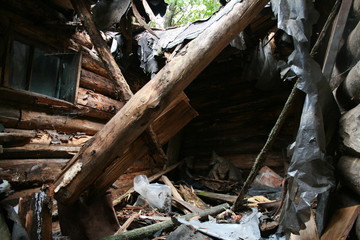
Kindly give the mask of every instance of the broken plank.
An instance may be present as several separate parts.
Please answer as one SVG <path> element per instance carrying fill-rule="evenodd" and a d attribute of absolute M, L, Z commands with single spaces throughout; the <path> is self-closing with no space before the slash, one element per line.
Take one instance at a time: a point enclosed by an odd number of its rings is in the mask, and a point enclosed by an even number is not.
<path fill-rule="evenodd" d="M 347 239 L 347 237 L 351 229 L 360 213 L 360 205 L 356 205 L 348 207 L 337 209 L 333 214 L 333 215 L 324 233 L 321 237 L 320 239 L 322 240 L 333 239 Z"/>
<path fill-rule="evenodd" d="M 215 23 L 208 28 L 197 38 L 188 43 L 173 60 L 163 67 L 156 76 L 134 95 L 91 141 L 87 146 L 82 148 L 80 152 L 71 160 L 69 164 L 55 183 L 55 196 L 58 201 L 69 204 L 75 202 L 85 190 L 89 189 L 90 187 L 108 167 L 116 162 L 118 158 L 124 154 L 128 148 L 149 126 L 154 119 L 160 115 L 160 114 L 172 100 L 186 88 L 198 75 L 229 43 L 240 32 L 246 28 L 249 24 L 259 13 L 268 2 L 267 0 L 234 2 L 233 8 L 228 13 L 224 15 Z M 119 176 L 126 170 L 115 173 Z M 132 163 L 124 162 L 123 164 L 128 166 Z M 72 0 L 73 5 L 79 2 Z"/>

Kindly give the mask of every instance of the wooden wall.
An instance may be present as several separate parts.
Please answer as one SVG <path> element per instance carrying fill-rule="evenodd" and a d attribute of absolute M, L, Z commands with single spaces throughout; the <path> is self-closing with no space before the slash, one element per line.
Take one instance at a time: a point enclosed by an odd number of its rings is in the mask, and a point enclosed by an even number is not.
<path fill-rule="evenodd" d="M 192 105 L 200 115 L 185 128 L 181 153 L 182 157 L 195 156 L 195 168 L 199 173 L 206 174 L 210 168 L 209 163 L 212 151 L 228 159 L 236 166 L 247 172 L 251 167 L 255 158 L 264 144 L 279 114 L 291 88 L 290 84 L 285 83 L 278 89 L 267 91 L 262 91 L 255 88 L 254 83 L 242 78 L 241 74 L 244 69 L 245 58 L 241 56 L 233 56 L 211 64 L 186 90 Z M 292 142 L 297 130 L 295 117 L 302 109 L 298 106 L 288 118 L 269 155 L 265 164 L 281 173 L 283 169 L 284 162 L 288 160 L 286 156 L 286 147 Z"/>

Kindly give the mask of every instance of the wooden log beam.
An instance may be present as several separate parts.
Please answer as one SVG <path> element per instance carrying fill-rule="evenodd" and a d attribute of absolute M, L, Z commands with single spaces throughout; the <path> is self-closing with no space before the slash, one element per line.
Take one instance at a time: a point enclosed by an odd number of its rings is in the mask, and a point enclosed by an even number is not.
<path fill-rule="evenodd" d="M 89 71 L 85 69 L 82 69 L 81 72 L 80 83 L 80 87 L 86 88 L 113 98 L 115 98 L 115 91 L 114 86 L 111 80 L 93 72 Z"/>
<path fill-rule="evenodd" d="M 120 69 L 109 49 L 106 42 L 102 37 L 99 31 L 96 26 L 88 5 L 85 0 L 71 0 L 73 6 L 79 16 L 95 47 L 103 63 L 106 70 L 111 77 L 114 82 L 115 86 L 115 90 L 121 97 L 125 102 L 129 100 L 133 95 L 133 94 Z M 164 163 L 166 159 L 166 155 L 162 149 L 160 144 L 157 140 L 155 133 L 150 125 L 146 132 L 146 133 L 150 143 L 150 147 L 155 150 L 155 154 L 153 154 L 156 160 Z M 153 30 L 149 29 L 151 32 Z M 135 7 L 134 5 L 131 6 Z"/>
<path fill-rule="evenodd" d="M 242 2 L 235 2 L 231 11 L 223 16 L 216 22 L 180 51 L 178 55 L 161 70 L 156 76 L 134 95 L 116 115 L 108 122 L 104 128 L 96 134 L 91 143 L 81 149 L 79 153 L 73 159 L 55 183 L 55 197 L 59 201 L 70 204 L 77 200 L 83 191 L 90 187 L 109 165 L 113 164 L 116 158 L 122 156 L 128 147 L 150 124 L 174 98 L 184 90 L 207 65 L 228 45 L 230 41 L 250 23 L 259 13 L 269 0 L 250 0 Z M 116 173 L 120 176 L 122 172 Z M 76 4 L 76 0 L 71 2 Z"/>

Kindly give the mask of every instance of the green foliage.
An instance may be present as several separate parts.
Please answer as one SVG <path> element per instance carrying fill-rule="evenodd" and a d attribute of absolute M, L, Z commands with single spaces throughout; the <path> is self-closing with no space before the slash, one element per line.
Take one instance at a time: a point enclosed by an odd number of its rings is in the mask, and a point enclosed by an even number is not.
<path fill-rule="evenodd" d="M 200 19 L 205 19 L 211 16 L 215 12 L 219 9 L 220 5 L 219 0 L 166 0 L 164 1 L 170 5 L 166 14 L 166 17 L 170 17 L 171 21 L 170 26 L 178 26 L 189 23 L 193 22 Z"/>

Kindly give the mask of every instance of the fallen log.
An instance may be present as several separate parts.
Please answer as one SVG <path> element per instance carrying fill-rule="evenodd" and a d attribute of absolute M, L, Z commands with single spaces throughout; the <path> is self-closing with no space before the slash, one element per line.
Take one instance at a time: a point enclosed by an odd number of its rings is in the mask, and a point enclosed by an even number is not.
<path fill-rule="evenodd" d="M 221 52 L 237 34 L 243 30 L 254 19 L 267 3 L 267 0 L 263 0 L 257 1 L 253 0 L 251 1 L 238 2 L 234 1 L 231 11 L 224 15 L 215 23 L 180 51 L 178 55 L 170 62 L 148 83 L 133 96 L 125 105 L 106 125 L 93 139 L 87 146 L 82 148 L 78 155 L 73 158 L 70 163 L 55 183 L 55 195 L 57 200 L 69 204 L 76 201 L 83 192 L 91 186 L 107 167 L 114 163 L 118 157 L 122 156 L 128 147 L 151 123 L 172 100 L 193 81 L 198 74 Z M 130 165 L 127 161 L 123 165 Z M 118 176 L 124 173 L 119 171 Z M 232 5 L 227 5 L 230 9 Z"/>
<path fill-rule="evenodd" d="M 160 230 L 164 230 L 172 227 L 178 224 L 176 220 L 169 220 L 163 222 L 154 224 L 146 227 L 136 229 L 117 235 L 107 237 L 100 239 L 103 240 L 122 240 L 143 239 L 147 236 L 148 236 Z M 188 214 L 180 217 L 182 218 L 189 219 L 195 216 L 199 216 L 201 218 L 205 217 L 209 215 L 214 215 L 219 213 L 223 211 L 228 208 L 229 208 L 229 204 L 222 204 L 205 210 L 200 212 Z"/>

